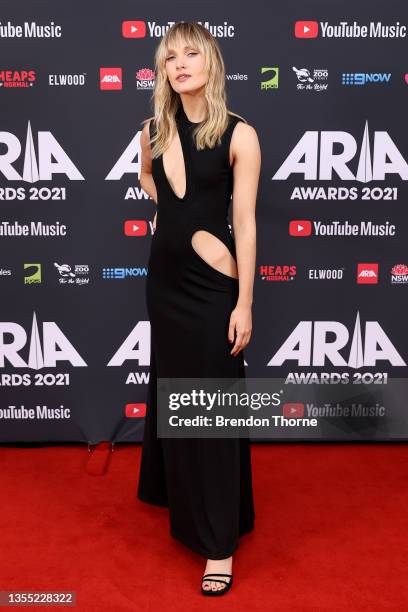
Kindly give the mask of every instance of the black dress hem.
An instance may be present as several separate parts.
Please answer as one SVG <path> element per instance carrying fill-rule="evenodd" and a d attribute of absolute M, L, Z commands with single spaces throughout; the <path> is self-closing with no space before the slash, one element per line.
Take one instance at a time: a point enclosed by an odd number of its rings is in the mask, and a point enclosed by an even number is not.
<path fill-rule="evenodd" d="M 197 553 L 207 559 L 216 560 L 221 560 L 226 559 L 233 555 L 239 546 L 239 540 L 236 544 L 229 552 L 218 553 L 214 553 L 189 542 L 184 538 L 177 534 L 174 529 L 170 529 L 170 534 L 172 538 L 176 540 L 180 543 L 186 546 L 191 550 Z M 249 528 L 239 532 L 239 538 L 248 533 L 254 530 L 254 521 Z"/>

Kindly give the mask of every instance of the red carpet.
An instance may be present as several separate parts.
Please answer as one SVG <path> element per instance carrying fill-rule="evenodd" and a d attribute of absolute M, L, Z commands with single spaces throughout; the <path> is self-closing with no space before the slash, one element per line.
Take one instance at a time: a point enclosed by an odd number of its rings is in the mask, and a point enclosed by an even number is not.
<path fill-rule="evenodd" d="M 408 609 L 408 535 L 407 446 L 403 444 L 297 444 L 252 444 L 256 521 L 256 531 L 243 537 L 233 565 L 235 581 L 231 592 L 220 598 L 205 598 L 198 592 L 205 560 L 168 536 L 168 510 L 144 504 L 135 498 L 141 446 L 137 445 L 118 445 L 106 465 L 103 451 L 88 463 L 89 453 L 85 446 L 57 446 L 38 448 L 1 447 L 1 533 L 0 590 L 77 591 L 77 611 L 107 611 L 232 610 L 240 607 L 263 612 L 270 609 L 280 611 L 367 611 Z"/>

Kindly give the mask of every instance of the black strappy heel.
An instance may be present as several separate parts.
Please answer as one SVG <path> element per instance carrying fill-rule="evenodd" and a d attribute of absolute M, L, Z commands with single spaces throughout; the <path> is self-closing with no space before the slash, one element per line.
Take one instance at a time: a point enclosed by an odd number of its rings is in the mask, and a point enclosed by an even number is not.
<path fill-rule="evenodd" d="M 213 591 L 211 588 L 206 590 L 203 587 L 201 583 L 201 591 L 203 595 L 207 595 L 214 596 L 222 595 L 229 591 L 232 585 L 233 579 L 233 574 L 211 573 L 207 573 L 202 578 L 202 584 L 204 580 L 208 581 L 212 581 L 224 583 L 226 586 L 222 589 Z M 228 583 L 226 580 L 216 579 L 211 578 L 211 576 L 219 576 L 230 577 L 230 581 Z"/>

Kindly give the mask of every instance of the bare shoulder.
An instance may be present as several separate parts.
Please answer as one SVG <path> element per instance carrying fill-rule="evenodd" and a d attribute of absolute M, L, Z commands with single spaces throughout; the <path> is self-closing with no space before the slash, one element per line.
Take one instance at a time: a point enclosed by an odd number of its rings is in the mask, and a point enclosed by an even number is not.
<path fill-rule="evenodd" d="M 142 155 L 142 172 L 150 173 L 152 161 L 150 139 L 150 123 L 155 117 L 151 117 L 142 121 L 143 127 L 141 133 L 140 139 L 140 143 Z"/>
<path fill-rule="evenodd" d="M 255 128 L 251 125 L 242 117 L 233 113 L 229 113 L 244 120 L 240 121 L 237 121 L 232 134 L 230 146 L 230 157 L 234 160 L 240 157 L 249 157 L 260 154 L 260 148 L 258 136 Z"/>
<path fill-rule="evenodd" d="M 150 139 L 150 124 L 154 117 L 150 117 L 142 121 L 143 126 L 141 134 L 142 145 L 149 143 Z"/>

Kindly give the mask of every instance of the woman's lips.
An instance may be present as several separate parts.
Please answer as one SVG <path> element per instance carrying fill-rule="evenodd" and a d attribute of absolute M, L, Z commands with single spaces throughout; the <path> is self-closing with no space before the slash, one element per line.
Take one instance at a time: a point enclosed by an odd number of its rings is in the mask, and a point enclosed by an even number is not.
<path fill-rule="evenodd" d="M 188 79 L 189 77 L 190 79 L 190 75 L 181 75 L 175 79 L 181 82 L 182 82 Z"/>

